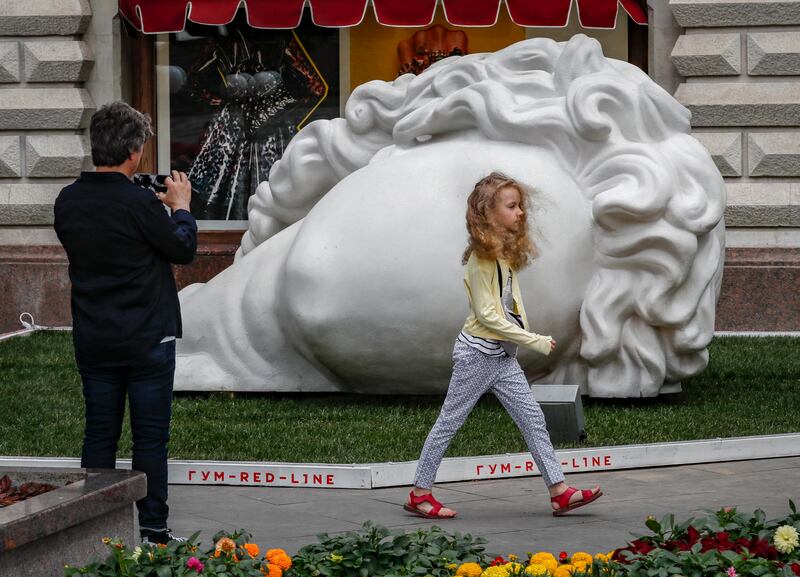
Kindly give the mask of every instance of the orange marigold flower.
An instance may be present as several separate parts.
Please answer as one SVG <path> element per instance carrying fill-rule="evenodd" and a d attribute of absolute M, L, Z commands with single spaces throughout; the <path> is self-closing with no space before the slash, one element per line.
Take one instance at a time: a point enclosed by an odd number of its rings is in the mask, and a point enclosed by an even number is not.
<path fill-rule="evenodd" d="M 249 543 L 245 543 L 244 546 L 251 558 L 256 558 L 259 554 L 260 550 L 257 544 Z"/>
<path fill-rule="evenodd" d="M 267 577 L 282 577 L 282 572 L 281 568 L 273 564 L 269 563 L 262 565 L 261 572 Z"/>
<path fill-rule="evenodd" d="M 282 570 L 288 570 L 292 565 L 291 559 L 283 549 L 269 549 L 266 554 L 265 557 L 270 564 L 277 565 Z"/>

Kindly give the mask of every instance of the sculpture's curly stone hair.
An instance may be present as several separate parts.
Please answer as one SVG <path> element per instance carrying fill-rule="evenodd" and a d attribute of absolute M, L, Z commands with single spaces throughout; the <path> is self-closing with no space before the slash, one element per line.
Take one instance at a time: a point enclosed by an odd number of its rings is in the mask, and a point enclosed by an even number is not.
<path fill-rule="evenodd" d="M 478 129 L 489 139 L 524 143 L 547 148 L 576 179 L 591 205 L 598 270 L 587 288 L 580 316 L 582 339 L 579 358 L 563 359 L 546 381 L 588 383 L 584 392 L 596 396 L 654 396 L 667 385 L 697 373 L 707 365 L 707 346 L 713 335 L 715 306 L 721 280 L 724 249 L 725 184 L 707 152 L 690 134 L 690 113 L 635 66 L 603 57 L 599 42 L 579 34 L 563 44 L 547 39 L 526 40 L 497 52 L 444 59 L 419 76 L 405 75 L 390 83 L 375 80 L 357 88 L 347 102 L 345 119 L 313 122 L 296 136 L 249 204 L 250 228 L 244 237 L 238 257 L 306 214 L 325 193 L 344 177 L 381 157 L 379 152 L 393 146 L 415 146 L 435 135 L 466 129 Z"/>

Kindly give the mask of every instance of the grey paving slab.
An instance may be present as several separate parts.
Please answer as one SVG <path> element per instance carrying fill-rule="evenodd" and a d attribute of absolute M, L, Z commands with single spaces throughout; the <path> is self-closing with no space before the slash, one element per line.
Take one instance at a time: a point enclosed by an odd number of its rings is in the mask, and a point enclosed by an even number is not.
<path fill-rule="evenodd" d="M 561 518 L 554 518 L 550 513 L 547 491 L 540 477 L 442 484 L 435 489 L 439 499 L 457 509 L 460 515 L 452 521 L 429 521 L 409 515 L 400 507 L 410 488 L 400 487 L 372 490 L 348 490 L 206 486 L 170 486 L 171 527 L 185 536 L 201 528 L 205 540 L 221 529 L 248 529 L 261 547 L 281 547 L 292 553 L 314 540 L 319 532 L 335 533 L 357 529 L 366 519 L 393 528 L 411 529 L 438 525 L 451 531 L 469 532 L 487 538 L 487 550 L 493 554 L 523 553 L 534 550 L 602 552 L 623 545 L 631 538 L 631 532 L 645 531 L 643 522 L 648 515 L 660 516 L 673 512 L 678 520 L 703 515 L 703 510 L 735 505 L 746 512 L 761 507 L 770 518 L 786 514 L 789 497 L 800 503 L 800 458 L 774 459 L 575 474 L 568 476 L 568 483 L 583 487 L 601 484 L 605 494 L 597 503 Z"/>

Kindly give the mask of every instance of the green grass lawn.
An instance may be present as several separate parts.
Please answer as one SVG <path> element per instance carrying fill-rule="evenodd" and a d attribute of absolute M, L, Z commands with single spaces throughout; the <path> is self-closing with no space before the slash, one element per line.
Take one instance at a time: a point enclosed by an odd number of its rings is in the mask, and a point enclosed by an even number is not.
<path fill-rule="evenodd" d="M 170 452 L 172 458 L 341 463 L 416 460 L 426 435 L 437 416 L 442 396 L 374 396 L 323 394 L 182 394 L 175 397 Z M 652 399 L 620 400 L 583 399 L 587 437 L 584 447 L 780 433 L 800 431 L 800 342 L 790 338 L 720 338 L 711 343 L 709 367 L 703 374 L 685 383 L 683 393 Z M 74 364 L 70 333 L 42 333 L 0 342 L 0 455 L 79 456 L 82 436 L 83 410 L 80 380 Z M 449 457 L 526 451 L 523 439 L 510 418 L 492 396 L 480 401 L 449 449 Z M 120 456 L 130 456 L 130 434 L 126 425 L 120 447 Z"/>

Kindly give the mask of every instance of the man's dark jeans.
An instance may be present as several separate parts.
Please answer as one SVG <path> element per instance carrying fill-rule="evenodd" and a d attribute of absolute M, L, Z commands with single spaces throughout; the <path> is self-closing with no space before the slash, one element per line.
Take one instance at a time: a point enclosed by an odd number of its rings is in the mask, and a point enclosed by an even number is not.
<path fill-rule="evenodd" d="M 167 504 L 168 484 L 167 457 L 175 365 L 175 340 L 155 346 L 144 358 L 136 360 L 125 366 L 94 365 L 78 367 L 82 378 L 86 412 L 86 423 L 81 463 L 84 468 L 115 468 L 117 447 L 124 416 L 126 394 L 130 402 L 130 412 L 133 447 L 132 468 L 147 474 L 147 496 L 137 501 L 140 527 L 159 529 L 167 527 L 168 508 Z"/>

